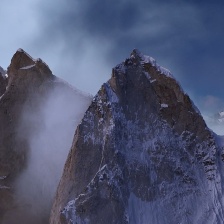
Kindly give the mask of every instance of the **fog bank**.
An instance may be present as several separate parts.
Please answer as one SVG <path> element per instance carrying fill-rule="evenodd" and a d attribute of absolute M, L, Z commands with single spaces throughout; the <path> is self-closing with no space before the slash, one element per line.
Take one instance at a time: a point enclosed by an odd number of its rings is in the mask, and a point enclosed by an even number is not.
<path fill-rule="evenodd" d="M 15 187 L 16 191 L 16 199 L 19 206 L 20 206 L 16 224 L 19 218 L 20 222 L 28 223 L 26 222 L 39 223 L 48 223 L 48 218 L 53 198 L 62 173 L 64 164 L 71 146 L 76 127 L 81 120 L 90 102 L 91 97 L 84 96 L 69 87 L 64 88 L 55 88 L 41 99 L 33 97 L 26 103 L 19 127 L 18 132 L 19 137 L 26 140 L 28 142 L 30 151 L 28 152 L 26 169 L 22 173 L 17 179 Z"/>

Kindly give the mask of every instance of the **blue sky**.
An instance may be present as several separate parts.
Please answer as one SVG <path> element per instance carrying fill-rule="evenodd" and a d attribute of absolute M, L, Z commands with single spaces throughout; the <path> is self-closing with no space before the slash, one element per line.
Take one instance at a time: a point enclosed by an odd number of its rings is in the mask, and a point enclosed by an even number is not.
<path fill-rule="evenodd" d="M 134 48 L 138 48 L 142 52 L 155 58 L 160 65 L 169 69 L 202 111 L 211 112 L 224 109 L 224 68 L 223 64 L 224 54 L 224 3 L 220 1 L 187 1 L 141 0 L 137 1 L 131 0 L 90 0 L 86 1 L 70 0 L 51 0 L 47 1 L 39 0 L 30 1 L 2 0 L 0 10 L 1 17 L 0 22 L 1 39 L 0 44 L 0 65 L 5 68 L 10 64 L 10 59 L 18 48 L 22 48 L 34 57 L 40 57 L 49 65 L 54 74 L 64 79 L 81 90 L 95 94 L 103 82 L 109 79 L 112 67 L 126 58 Z"/>

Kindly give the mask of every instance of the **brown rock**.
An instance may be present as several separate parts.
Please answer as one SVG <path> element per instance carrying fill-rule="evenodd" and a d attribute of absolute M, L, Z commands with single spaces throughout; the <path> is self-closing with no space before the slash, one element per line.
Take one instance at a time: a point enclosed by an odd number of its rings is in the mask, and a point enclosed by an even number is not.
<path fill-rule="evenodd" d="M 0 75 L 0 90 L 4 93 L 1 97 L 0 102 L 0 223 L 5 224 L 31 223 L 36 224 L 48 223 L 49 215 L 49 207 L 43 213 L 34 214 L 32 209 L 33 205 L 22 204 L 23 202 L 17 200 L 15 192 L 17 191 L 16 186 L 17 188 L 16 182 L 18 178 L 28 166 L 28 159 L 30 152 L 30 134 L 35 132 L 38 136 L 39 127 L 44 126 L 42 112 L 44 104 L 45 106 L 49 95 L 57 91 L 69 96 L 69 104 L 78 102 L 77 100 L 83 99 L 83 107 L 87 108 L 90 98 L 89 96 L 84 95 L 71 87 L 66 83 L 54 76 L 48 66 L 40 59 L 35 60 L 23 50 L 21 48 L 14 54 L 7 72 L 8 76 L 8 82 L 7 91 L 5 89 Z M 24 114 L 32 115 L 32 119 L 21 126 L 22 119 L 24 119 Z M 80 117 L 84 111 L 80 110 Z M 62 124 L 65 125 L 64 129 L 69 124 Z M 41 206 L 45 206 L 43 201 Z"/>
<path fill-rule="evenodd" d="M 169 72 L 156 64 L 155 60 L 134 50 L 129 58 L 114 68 L 111 79 L 103 85 L 92 102 L 76 132 L 71 150 L 67 159 L 51 212 L 50 224 L 85 223 L 117 223 L 121 224 L 130 223 L 140 224 L 145 223 L 151 224 L 158 223 L 214 223 L 210 220 L 221 220 L 223 210 L 220 202 L 217 206 L 216 201 L 220 199 L 212 194 L 220 195 L 221 184 L 219 179 L 222 168 L 220 164 L 219 149 L 213 133 L 209 131 L 203 119 L 197 109 Z"/>

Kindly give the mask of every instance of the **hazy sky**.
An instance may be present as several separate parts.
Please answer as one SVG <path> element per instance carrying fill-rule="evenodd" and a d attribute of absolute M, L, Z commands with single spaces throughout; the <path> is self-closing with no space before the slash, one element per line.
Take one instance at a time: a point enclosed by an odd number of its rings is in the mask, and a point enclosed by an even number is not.
<path fill-rule="evenodd" d="M 109 79 L 112 67 L 129 56 L 132 49 L 137 48 L 144 53 L 155 58 L 160 65 L 169 69 L 181 84 L 183 88 L 195 101 L 202 110 L 219 109 L 224 108 L 224 16 L 224 1 L 184 1 L 178 0 L 174 1 L 156 0 L 91 0 L 87 1 L 69 0 L 19 0 L 1 0 L 0 13 L 1 17 L 0 22 L 1 39 L 0 44 L 0 65 L 5 68 L 9 65 L 12 56 L 18 48 L 22 48 L 34 57 L 40 57 L 49 65 L 54 74 L 64 79 L 80 89 L 95 94 L 103 82 Z"/>

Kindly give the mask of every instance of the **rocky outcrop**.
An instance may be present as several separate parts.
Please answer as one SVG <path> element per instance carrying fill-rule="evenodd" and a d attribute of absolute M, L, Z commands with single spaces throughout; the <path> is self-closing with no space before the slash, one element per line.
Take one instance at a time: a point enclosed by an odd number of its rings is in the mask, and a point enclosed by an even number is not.
<path fill-rule="evenodd" d="M 3 95 L 3 94 L 6 90 L 7 81 L 6 80 L 5 74 L 6 74 L 3 68 L 0 66 L 0 96 Z"/>
<path fill-rule="evenodd" d="M 8 83 L 7 89 L 1 98 L 0 103 L 0 124 L 1 122 L 0 141 L 2 142 L 1 147 L 0 153 L 1 153 L 0 169 L 4 176 L 8 176 L 15 172 L 19 171 L 25 164 L 25 156 L 23 155 L 25 152 L 27 147 L 25 142 L 16 142 L 16 129 L 18 126 L 19 118 L 20 118 L 24 103 L 28 100 L 30 96 L 35 97 L 34 94 L 38 95 L 42 90 L 42 85 L 46 82 L 55 79 L 51 72 L 47 66 L 43 64 L 47 72 L 46 74 L 38 68 L 38 64 L 36 65 L 34 60 L 26 53 L 21 49 L 16 52 L 11 61 L 11 63 L 8 69 Z M 47 88 L 44 90 L 47 91 Z"/>
<path fill-rule="evenodd" d="M 45 213 L 31 213 L 31 208 L 36 208 L 35 205 L 22 200 L 18 194 L 18 178 L 22 178 L 21 175 L 28 169 L 30 157 L 32 157 L 31 150 L 32 145 L 30 141 L 31 138 L 38 138 L 43 130 L 48 130 L 45 123 L 43 109 L 48 103 L 50 95 L 57 93 L 57 95 L 50 97 L 59 105 L 51 110 L 52 115 L 48 117 L 55 117 L 59 106 L 59 108 L 64 106 L 64 110 L 73 108 L 71 113 L 75 115 L 68 118 L 72 120 L 68 124 L 62 119 L 63 115 L 59 117 L 58 123 L 53 123 L 55 129 L 68 127 L 72 126 L 74 130 L 79 120 L 89 104 L 91 98 L 75 89 L 63 81 L 53 75 L 48 66 L 40 59 L 35 60 L 23 50 L 19 49 L 14 55 L 8 68 L 7 75 L 7 85 L 4 90 L 0 88 L 2 95 L 0 101 L 0 223 L 4 224 L 33 223 L 48 223 L 49 213 L 49 208 L 45 209 Z M 55 133 L 44 132 L 52 138 L 59 138 Z M 46 162 L 51 159 L 46 160 L 47 152 L 42 152 L 42 160 Z M 29 192 L 29 183 L 24 182 L 23 185 L 19 184 L 19 186 L 28 186 L 25 191 Z M 45 201 L 39 201 L 39 207 L 45 207 Z M 81 109 L 78 108 L 77 101 L 82 101 Z M 35 183 L 35 176 L 30 176 L 30 180 Z M 59 168 L 53 167 L 52 176 L 56 175 L 54 171 Z M 44 141 L 39 150 L 46 148 Z M 2 79 L 0 75 L 0 84 L 4 87 Z M 43 166 L 40 164 L 40 168 L 37 167 L 35 173 Z M 38 194 L 37 198 L 44 198 Z M 77 113 L 75 114 L 75 107 L 77 107 Z M 46 193 L 50 190 L 46 187 Z M 61 141 L 63 142 L 63 136 L 61 136 Z M 67 116 L 67 111 L 63 116 Z M 74 103 L 73 107 L 69 106 Z M 52 147 L 56 146 L 52 143 Z"/>
<path fill-rule="evenodd" d="M 170 72 L 158 65 L 154 59 L 141 54 L 138 50 L 134 50 L 130 57 L 113 69 L 111 79 L 103 85 L 93 100 L 82 121 L 76 131 L 72 146 L 65 165 L 63 174 L 56 195 L 51 213 L 50 224 L 85 223 L 96 223 L 100 224 L 109 223 L 153 224 L 158 223 L 199 223 L 204 224 L 223 223 L 224 218 L 223 213 L 222 181 L 223 166 L 220 155 L 222 142 L 207 127 L 200 113 L 188 96 L 181 88 Z"/>

